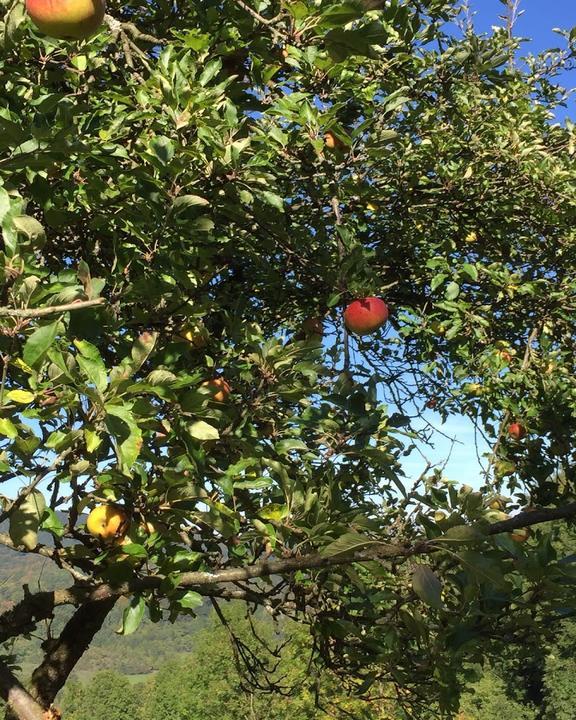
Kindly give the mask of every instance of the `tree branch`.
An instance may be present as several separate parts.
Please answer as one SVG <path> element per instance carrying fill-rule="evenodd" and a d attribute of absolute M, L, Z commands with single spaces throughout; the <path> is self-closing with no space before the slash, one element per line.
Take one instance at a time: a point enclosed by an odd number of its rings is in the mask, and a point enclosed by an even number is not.
<path fill-rule="evenodd" d="M 45 714 L 43 709 L 25 689 L 7 666 L 0 662 L 0 696 L 7 704 L 11 711 L 12 715 L 21 720 L 45 720 Z"/>
<path fill-rule="evenodd" d="M 493 535 L 511 531 L 512 530 L 561 519 L 569 519 L 576 516 L 576 503 L 572 503 L 560 508 L 549 509 L 543 508 L 522 512 L 507 520 L 491 524 L 488 530 L 488 535 Z"/>
<path fill-rule="evenodd" d="M 116 602 L 117 597 L 111 597 L 105 600 L 89 602 L 79 608 L 65 626 L 58 639 L 47 653 L 42 663 L 34 671 L 32 677 L 32 696 L 44 707 L 49 707 L 53 702 L 58 692 L 64 685 L 72 670 L 88 648 L 95 635 L 101 628 L 106 618 Z"/>
<path fill-rule="evenodd" d="M 29 318 L 42 317 L 54 314 L 103 305 L 107 301 L 103 298 L 96 298 L 91 300 L 78 300 L 70 303 L 39 308 L 16 309 L 7 307 L 0 307 L 0 317 L 8 317 Z"/>
<path fill-rule="evenodd" d="M 301 570 L 327 569 L 331 567 L 379 559 L 405 558 L 438 552 L 441 548 L 438 539 L 422 539 L 410 544 L 391 544 L 366 536 L 366 548 L 357 551 L 330 556 L 318 553 L 276 560 L 266 560 L 248 566 L 218 570 L 214 572 L 194 571 L 180 574 L 178 588 L 193 588 L 204 596 L 231 599 L 235 598 L 246 599 L 249 594 L 247 590 L 227 590 L 218 586 L 276 575 L 285 575 Z M 0 643 L 10 638 L 30 631 L 38 621 L 52 617 L 55 607 L 67 605 L 81 606 L 85 604 L 158 589 L 165 579 L 162 575 L 152 575 L 116 585 L 108 584 L 94 585 L 76 585 L 63 589 L 29 594 L 11 609 L 0 615 Z M 576 517 L 576 502 L 561 508 L 544 508 L 523 512 L 507 520 L 490 525 L 486 531 L 487 536 L 510 532 L 515 529 L 557 520 Z"/>

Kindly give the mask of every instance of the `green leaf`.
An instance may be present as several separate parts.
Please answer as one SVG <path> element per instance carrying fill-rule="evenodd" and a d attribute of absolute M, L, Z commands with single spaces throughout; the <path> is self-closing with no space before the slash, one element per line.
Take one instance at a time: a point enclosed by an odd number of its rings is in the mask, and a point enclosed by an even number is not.
<path fill-rule="evenodd" d="M 0 418 L 0 434 L 12 439 L 16 438 L 18 435 L 18 431 L 16 427 L 12 421 L 8 418 Z"/>
<path fill-rule="evenodd" d="M 132 467 L 139 455 L 142 445 L 142 433 L 135 420 L 130 406 L 124 405 L 117 405 L 107 404 L 105 408 L 107 415 L 105 423 L 110 434 L 114 437 L 117 457 L 123 473 L 129 475 Z"/>
<path fill-rule="evenodd" d="M 102 358 L 98 349 L 95 345 L 85 340 L 79 340 L 74 340 L 74 344 L 80 353 L 82 357 L 92 360 L 102 362 Z"/>
<path fill-rule="evenodd" d="M 87 428 L 84 429 L 84 434 L 87 452 L 90 453 L 94 452 L 100 445 L 102 441 L 101 436 L 96 432 Z"/>
<path fill-rule="evenodd" d="M 453 300 L 457 298 L 460 293 L 460 287 L 457 282 L 451 281 L 447 286 L 445 293 L 445 298 L 448 300 Z"/>
<path fill-rule="evenodd" d="M 56 336 L 59 321 L 56 320 L 50 324 L 42 326 L 36 329 L 27 339 L 23 349 L 23 359 L 26 364 L 33 367 L 41 360 L 54 341 Z"/>
<path fill-rule="evenodd" d="M 222 67 L 222 62 L 218 57 L 208 62 L 204 68 L 199 78 L 199 84 L 204 87 L 216 76 Z"/>
<path fill-rule="evenodd" d="M 177 550 L 169 560 L 169 566 L 170 570 L 187 571 L 193 569 L 204 556 L 204 553 L 186 550 Z"/>
<path fill-rule="evenodd" d="M 272 503 L 258 510 L 258 515 L 263 519 L 277 522 L 281 522 L 284 518 L 288 516 L 289 511 L 287 506 L 279 503 Z"/>
<path fill-rule="evenodd" d="M 40 248 L 45 244 L 46 237 L 44 228 L 40 222 L 33 217 L 25 215 L 13 217 L 12 221 L 15 227 L 18 232 L 25 235 L 35 248 Z"/>
<path fill-rule="evenodd" d="M 103 392 L 107 386 L 107 374 L 104 364 L 100 361 L 92 360 L 81 356 L 77 358 L 78 364 L 83 374 L 91 384 L 92 382 L 99 392 Z"/>
<path fill-rule="evenodd" d="M 474 265 L 468 263 L 464 263 L 462 267 L 462 273 L 466 274 L 472 281 L 477 281 L 479 276 L 477 267 Z"/>
<path fill-rule="evenodd" d="M 45 447 L 56 450 L 57 452 L 61 452 L 65 449 L 72 446 L 82 434 L 82 432 L 79 428 L 66 433 L 60 431 L 56 431 L 50 434 L 45 443 Z"/>
<path fill-rule="evenodd" d="M 141 367 L 152 352 L 155 346 L 158 336 L 158 332 L 143 332 L 137 339 L 132 347 L 131 354 L 134 370 L 137 370 Z"/>
<path fill-rule="evenodd" d="M 32 550 L 38 545 L 38 531 L 41 519 L 46 508 L 46 503 L 43 494 L 37 490 L 31 490 L 26 496 L 10 514 L 9 519 L 9 533 L 12 540 L 17 547 L 22 546 L 28 550 Z"/>
<path fill-rule="evenodd" d="M 5 394 L 7 398 L 12 401 L 21 404 L 29 404 L 34 400 L 35 396 L 32 392 L 24 390 L 12 390 Z"/>
<path fill-rule="evenodd" d="M 343 26 L 363 16 L 364 10 L 359 3 L 344 3 L 330 7 L 322 13 L 319 24 L 324 27 L 334 27 Z"/>
<path fill-rule="evenodd" d="M 174 156 L 175 151 L 174 144 L 168 137 L 162 136 L 158 136 L 152 140 L 150 144 L 150 149 L 155 157 L 157 158 L 162 165 L 168 165 Z"/>
<path fill-rule="evenodd" d="M 308 446 L 302 441 L 298 439 L 284 439 L 277 442 L 275 446 L 276 452 L 283 455 L 287 454 L 292 451 L 308 451 Z"/>
<path fill-rule="evenodd" d="M 117 632 L 123 635 L 129 635 L 135 632 L 141 623 L 145 612 L 145 602 L 143 597 L 139 595 L 135 595 L 131 598 L 129 606 L 125 608 L 123 615 L 122 626 Z"/>
<path fill-rule="evenodd" d="M 87 341 L 79 340 L 74 340 L 74 344 L 81 353 L 77 360 L 83 374 L 97 389 L 101 393 L 106 389 L 108 382 L 108 377 L 104 363 L 97 348 L 92 344 Z"/>
<path fill-rule="evenodd" d="M 216 428 L 202 420 L 191 423 L 187 428 L 188 432 L 193 438 L 204 441 L 217 440 L 220 438 L 219 432 Z"/>
<path fill-rule="evenodd" d="M 57 537 L 62 537 L 64 533 L 65 529 L 64 525 L 61 521 L 56 513 L 50 508 L 46 508 L 42 520 L 40 527 L 43 530 L 50 532 Z"/>
<path fill-rule="evenodd" d="M 377 20 L 360 27 L 352 29 L 335 28 L 326 34 L 325 41 L 327 49 L 334 60 L 340 62 L 351 56 L 361 56 L 372 57 L 376 55 L 373 46 L 378 45 L 384 45 L 388 42 L 389 33 L 385 26 Z"/>
<path fill-rule="evenodd" d="M 200 607 L 203 603 L 203 597 L 198 593 L 194 591 L 190 590 L 179 596 L 177 602 L 182 608 L 193 609 Z"/>
<path fill-rule="evenodd" d="M 257 194 L 259 198 L 265 202 L 265 203 L 274 207 L 281 212 L 284 212 L 284 202 L 281 196 L 269 191 L 259 191 Z"/>
<path fill-rule="evenodd" d="M 270 478 L 262 476 L 251 479 L 247 479 L 233 482 L 233 488 L 244 489 L 263 489 L 268 488 L 272 486 L 273 482 Z"/>
<path fill-rule="evenodd" d="M 449 528 L 445 534 L 434 539 L 434 543 L 442 542 L 456 544 L 477 543 L 486 539 L 485 533 L 478 527 L 474 525 L 458 525 Z"/>
<path fill-rule="evenodd" d="M 344 554 L 351 554 L 371 545 L 383 544 L 357 533 L 351 532 L 341 536 L 321 550 L 321 555 L 328 557 Z"/>
<path fill-rule="evenodd" d="M 147 558 L 148 554 L 147 550 L 143 545 L 136 543 L 129 542 L 131 543 L 122 544 L 121 549 L 121 553 L 132 557 L 139 558 Z"/>
<path fill-rule="evenodd" d="M 433 277 L 430 286 L 433 293 L 439 286 L 443 284 L 446 279 L 447 279 L 448 275 L 444 273 L 438 273 Z"/>
<path fill-rule="evenodd" d="M 207 206 L 211 203 L 206 199 L 197 195 L 189 194 L 177 196 L 173 201 L 171 211 L 175 213 L 185 210 L 189 207 L 200 206 Z"/>
<path fill-rule="evenodd" d="M 507 584 L 503 574 L 503 570 L 499 563 L 495 560 L 476 552 L 467 550 L 458 554 L 459 559 L 469 572 L 481 582 L 490 584 L 500 588 L 505 587 Z"/>
<path fill-rule="evenodd" d="M 438 609 L 443 609 L 444 605 L 441 597 L 442 589 L 442 585 L 439 579 L 429 566 L 425 565 L 417 565 L 414 569 L 412 575 L 412 586 L 414 591 L 423 602 L 432 607 Z"/>

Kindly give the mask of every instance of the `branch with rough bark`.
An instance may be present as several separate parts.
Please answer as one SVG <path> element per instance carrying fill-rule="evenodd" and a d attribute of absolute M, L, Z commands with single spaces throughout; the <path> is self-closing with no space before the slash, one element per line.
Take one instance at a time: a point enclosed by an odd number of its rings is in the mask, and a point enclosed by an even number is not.
<path fill-rule="evenodd" d="M 228 589 L 221 586 L 276 575 L 287 575 L 300 570 L 320 570 L 353 563 L 382 559 L 405 558 L 437 552 L 441 549 L 437 539 L 424 539 L 405 545 L 387 543 L 366 537 L 368 547 L 353 552 L 331 555 L 317 553 L 296 557 L 262 561 L 249 566 L 210 571 L 195 571 L 182 573 L 179 578 L 179 588 L 192 588 L 206 597 L 218 597 L 224 599 L 244 599 L 255 600 L 259 593 L 244 589 Z M 165 579 L 162 575 L 151 575 L 115 585 L 105 583 L 98 585 L 76 585 L 63 589 L 28 594 L 14 607 L 0 615 L 0 642 L 32 630 L 40 620 L 51 618 L 56 607 L 70 605 L 78 607 L 86 604 L 130 595 L 137 592 L 150 592 L 158 589 Z M 510 519 L 492 524 L 485 532 L 487 536 L 510 532 L 516 529 L 552 521 L 576 517 L 576 502 L 560 508 L 542 508 L 520 513 Z"/>
<path fill-rule="evenodd" d="M 0 697 L 5 701 L 8 706 L 10 714 L 21 720 L 46 720 L 46 716 L 43 708 L 26 690 L 10 670 L 2 663 L 0 663 Z"/>
<path fill-rule="evenodd" d="M 89 602 L 79 608 L 65 626 L 59 637 L 48 651 L 43 661 L 33 672 L 31 694 L 38 703 L 47 709 L 53 703 L 58 692 L 62 688 L 73 669 L 88 648 L 95 635 L 101 628 L 106 618 L 116 602 L 117 597 L 111 597 L 105 600 Z"/>

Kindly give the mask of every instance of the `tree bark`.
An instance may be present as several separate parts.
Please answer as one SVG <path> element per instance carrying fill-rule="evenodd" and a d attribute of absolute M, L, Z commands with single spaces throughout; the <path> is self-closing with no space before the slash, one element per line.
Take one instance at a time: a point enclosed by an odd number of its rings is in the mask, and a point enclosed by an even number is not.
<path fill-rule="evenodd" d="M 75 666 L 87 649 L 96 634 L 101 628 L 105 619 L 115 604 L 117 597 L 112 597 L 106 599 L 89 602 L 79 608 L 65 626 L 61 634 L 46 654 L 44 660 L 33 672 L 31 692 L 33 698 L 45 708 L 49 708 Z"/>
<path fill-rule="evenodd" d="M 25 689 L 5 664 L 0 663 L 0 696 L 7 704 L 6 719 L 15 718 L 19 720 L 45 720 L 45 713 L 43 708 Z"/>

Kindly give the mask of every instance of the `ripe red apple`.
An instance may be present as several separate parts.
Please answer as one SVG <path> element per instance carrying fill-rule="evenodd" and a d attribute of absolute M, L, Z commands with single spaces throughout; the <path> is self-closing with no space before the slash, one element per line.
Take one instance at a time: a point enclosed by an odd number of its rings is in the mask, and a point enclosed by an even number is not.
<path fill-rule="evenodd" d="M 526 431 L 525 427 L 521 424 L 517 422 L 512 422 L 508 427 L 508 433 L 511 438 L 518 441 L 522 439 L 526 435 Z"/>
<path fill-rule="evenodd" d="M 382 299 L 375 297 L 366 297 L 368 298 L 357 299 L 347 306 L 344 312 L 344 321 L 348 330 L 359 335 L 365 335 L 374 333 L 377 330 L 387 321 L 389 314 L 388 306 Z"/>
<path fill-rule="evenodd" d="M 105 0 L 26 0 L 26 9 L 29 16 L 38 29 L 52 37 L 62 39 L 84 39 L 95 33 L 103 21 L 106 9 Z"/>

